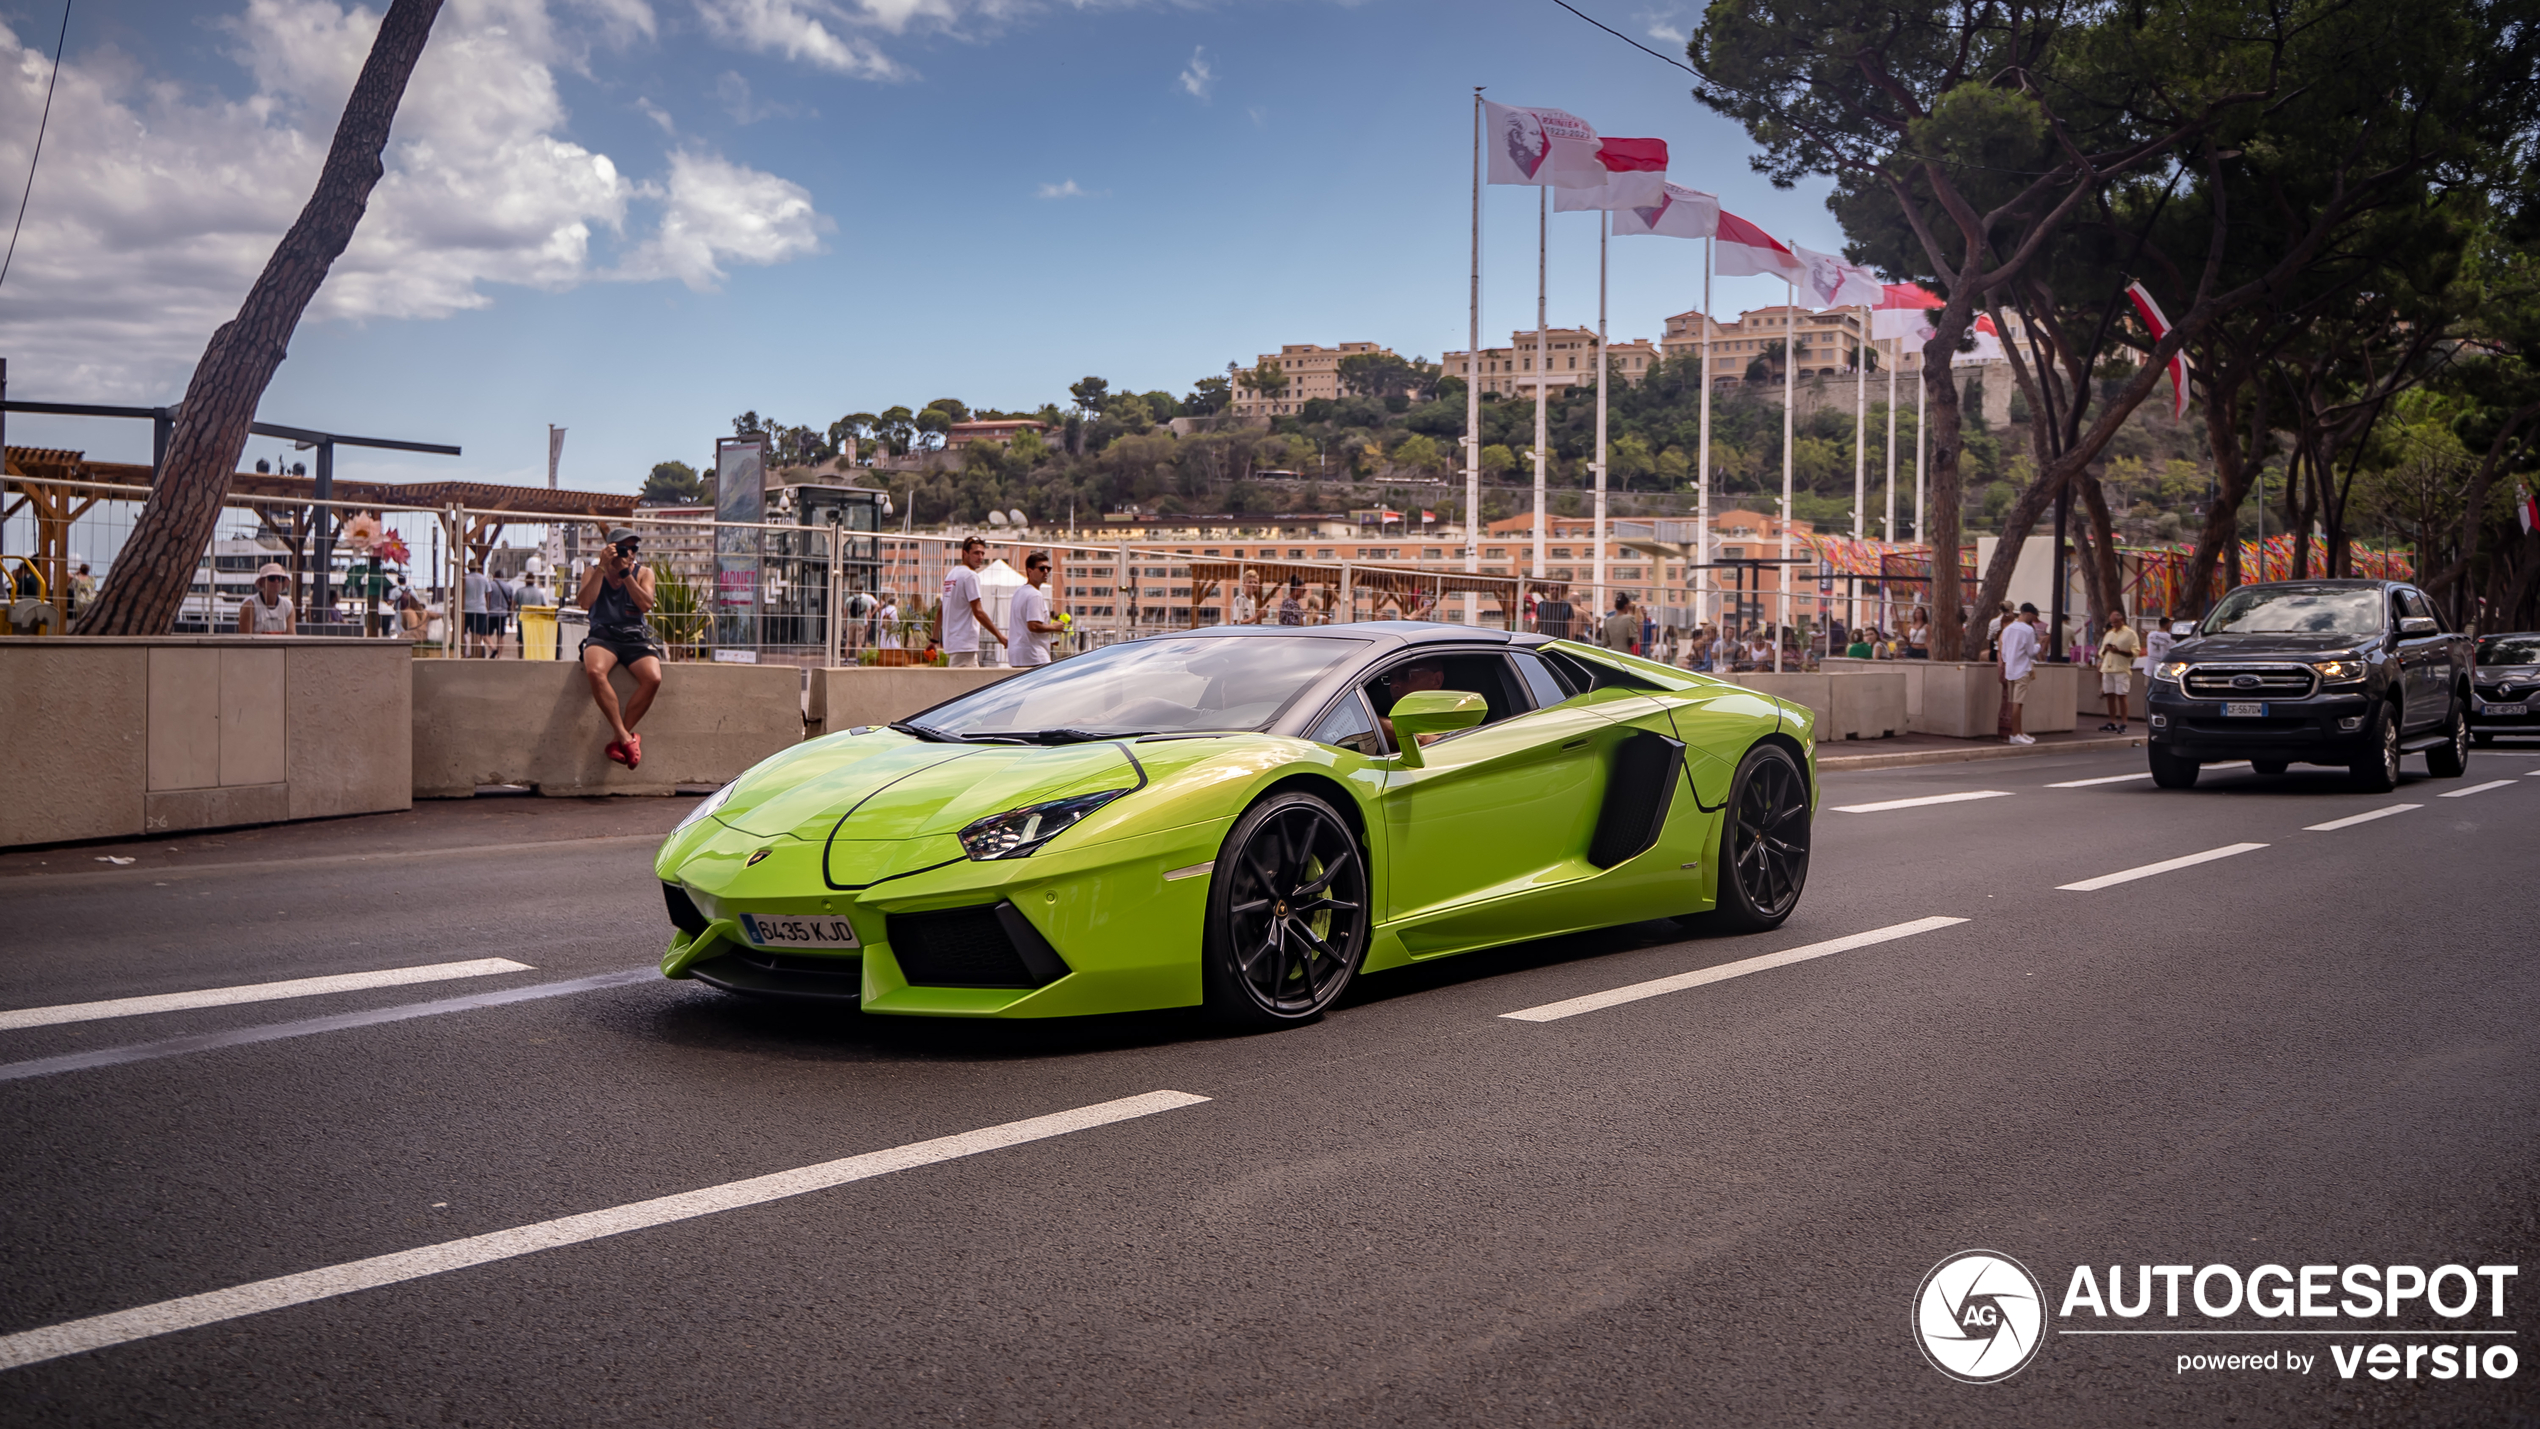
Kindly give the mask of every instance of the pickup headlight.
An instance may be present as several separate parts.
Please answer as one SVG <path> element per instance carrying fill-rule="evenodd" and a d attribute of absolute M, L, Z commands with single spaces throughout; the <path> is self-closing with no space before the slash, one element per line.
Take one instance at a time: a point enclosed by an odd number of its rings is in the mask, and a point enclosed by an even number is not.
<path fill-rule="evenodd" d="M 737 779 L 726 784 L 693 807 L 673 828 L 675 833 L 708 816 L 725 804 L 737 786 Z"/>
<path fill-rule="evenodd" d="M 2178 682 L 2192 666 L 2192 662 L 2184 661 L 2165 661 L 2155 666 L 2153 672 L 2155 679 L 2173 682 Z"/>
<path fill-rule="evenodd" d="M 984 861 L 1028 856 L 1057 835 L 1129 790 L 1110 790 L 1029 806 L 979 819 L 959 832 L 960 840 L 971 860 Z"/>
<path fill-rule="evenodd" d="M 2351 683 L 2365 679 L 2369 670 L 2368 662 L 2360 659 L 2339 659 L 2310 662 L 2323 683 Z"/>

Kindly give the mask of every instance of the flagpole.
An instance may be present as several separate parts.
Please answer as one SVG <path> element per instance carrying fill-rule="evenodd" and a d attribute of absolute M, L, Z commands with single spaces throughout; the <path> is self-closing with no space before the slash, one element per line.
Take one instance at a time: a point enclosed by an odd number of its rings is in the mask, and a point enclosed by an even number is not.
<path fill-rule="evenodd" d="M 1547 265 L 1549 186 L 1539 188 L 1538 281 L 1538 338 L 1535 365 L 1535 438 L 1533 454 L 1533 524 L 1530 574 L 1534 581 L 1541 582 L 1545 577 L 1546 500 L 1548 360 Z"/>
<path fill-rule="evenodd" d="M 1480 484 L 1481 425 L 1478 375 L 1481 295 L 1481 212 L 1484 177 L 1482 87 L 1476 86 L 1473 101 L 1473 180 L 1471 214 L 1471 269 L 1469 299 L 1467 430 L 1464 440 L 1466 490 L 1465 529 L 1465 568 L 1468 575 L 1478 574 L 1481 513 Z M 1479 592 L 1468 589 L 1464 594 L 1465 624 L 1479 626 Z M 1510 610 L 1507 623 L 1510 630 L 1517 629 L 1516 613 Z"/>
<path fill-rule="evenodd" d="M 1852 538 L 1858 543 L 1865 538 L 1866 520 L 1866 364 L 1868 353 L 1868 308 L 1861 307 L 1861 330 L 1855 345 L 1856 387 L 1855 496 Z M 1856 628 L 1860 620 L 1860 594 L 1858 577 L 1849 579 L 1851 594 L 1848 620 Z"/>
<path fill-rule="evenodd" d="M 1713 237 L 1703 238 L 1702 346 L 1696 530 L 1696 625 L 1710 624 L 1712 571 L 1708 570 L 1711 526 L 1710 485 L 1713 323 L 1712 319 Z"/>
<path fill-rule="evenodd" d="M 1786 278 L 1785 331 L 1785 394 L 1783 436 L 1783 484 L 1780 515 L 1779 580 L 1780 628 L 1772 633 L 1773 667 L 1775 673 L 1783 672 L 1783 633 L 1789 628 L 1792 608 L 1791 531 L 1794 474 L 1795 354 L 1796 284 Z"/>
<path fill-rule="evenodd" d="M 1915 459 L 1914 521 L 1916 542 L 1926 545 L 1929 541 L 1925 512 L 1926 484 L 1925 460 L 1928 446 L 1925 419 L 1927 404 L 1927 352 L 1918 352 L 1917 375 L 1917 449 Z"/>
<path fill-rule="evenodd" d="M 1597 456 L 1594 471 L 1594 508 L 1595 540 L 1593 570 L 1594 609 L 1598 619 L 1607 608 L 1608 456 L 1607 287 L 1608 251 L 1611 211 L 1600 210 L 1598 345 L 1596 433 Z"/>
<path fill-rule="evenodd" d="M 1882 542 L 1892 544 L 1896 539 L 1896 370 L 1901 351 L 1901 339 L 1887 366 L 1887 399 L 1885 457 L 1886 468 L 1882 528 Z M 1885 579 L 1884 551 L 1880 563 L 1880 604 L 1882 632 L 1891 629 L 1894 623 L 1888 584 Z"/>

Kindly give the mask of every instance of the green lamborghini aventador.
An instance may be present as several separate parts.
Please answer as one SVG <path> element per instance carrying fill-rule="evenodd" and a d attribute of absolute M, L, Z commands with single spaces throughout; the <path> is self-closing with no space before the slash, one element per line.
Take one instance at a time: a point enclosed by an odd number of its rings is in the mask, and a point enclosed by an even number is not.
<path fill-rule="evenodd" d="M 675 930 L 661 969 L 743 994 L 845 1001 L 871 1013 L 972 1017 L 1044 1017 L 1199 1005 L 1240 1024 L 1279 1025 L 1317 1017 L 1359 974 L 1572 930 L 1699 914 L 1741 931 L 1778 926 L 1805 885 L 1816 782 L 1810 712 L 1732 684 L 1568 641 L 1433 623 L 1366 623 L 1313 628 L 1231 627 L 1141 638 L 1010 677 L 890 726 L 847 729 L 774 756 L 699 805 L 663 845 L 655 863 Z"/>

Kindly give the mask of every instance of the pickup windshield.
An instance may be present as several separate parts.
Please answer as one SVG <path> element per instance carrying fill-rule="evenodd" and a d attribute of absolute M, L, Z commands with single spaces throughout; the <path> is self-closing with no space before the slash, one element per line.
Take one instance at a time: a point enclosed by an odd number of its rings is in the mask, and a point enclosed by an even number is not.
<path fill-rule="evenodd" d="M 1057 737 L 1070 742 L 1090 736 L 1259 730 L 1308 685 L 1340 662 L 1362 654 L 1366 642 L 1342 638 L 1261 636 L 1234 638 L 1155 637 L 1107 647 L 1018 674 L 917 717 L 932 734 L 974 739 Z"/>
<path fill-rule="evenodd" d="M 2284 587 L 2243 587 L 2230 592 L 2206 618 L 2199 632 L 2204 635 L 2231 634 L 2280 634 L 2331 635 L 2363 640 L 2381 633 L 2383 597 L 2377 589 Z"/>

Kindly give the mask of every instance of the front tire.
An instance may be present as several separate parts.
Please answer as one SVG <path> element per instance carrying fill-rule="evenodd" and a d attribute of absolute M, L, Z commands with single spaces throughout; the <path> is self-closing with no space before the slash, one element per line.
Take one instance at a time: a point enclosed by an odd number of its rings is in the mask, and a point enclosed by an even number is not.
<path fill-rule="evenodd" d="M 1804 888 L 1810 852 L 1810 806 L 1805 779 L 1795 758 L 1779 744 L 1762 744 L 1749 751 L 1734 776 L 1723 817 L 1714 912 L 1708 925 L 1728 933 L 1760 932 L 1779 927 L 1795 909 Z"/>
<path fill-rule="evenodd" d="M 2149 769 L 2156 785 L 2165 789 L 2192 789 L 2197 781 L 2201 767 L 2198 761 L 2173 755 L 2156 745 L 2147 746 Z"/>
<path fill-rule="evenodd" d="M 1240 817 L 1224 843 L 1212 874 L 1203 955 L 1203 1002 L 1213 1017 L 1233 1025 L 1255 1029 L 1290 1026 L 1316 1019 L 1348 987 L 1365 955 L 1371 918 L 1366 861 L 1349 827 L 1329 804 L 1309 794 L 1287 792 L 1262 801 Z"/>
<path fill-rule="evenodd" d="M 2378 711 L 2375 749 L 2369 754 L 2350 765 L 2350 776 L 2355 787 L 2363 793 L 2387 793 L 2396 788 L 2399 777 L 2401 752 L 2400 747 L 2399 712 L 2397 706 L 2385 705 Z"/>
<path fill-rule="evenodd" d="M 2470 733 L 2465 705 L 2456 698 L 2452 703 L 2445 743 L 2426 750 L 2426 760 L 2429 773 L 2437 778 L 2457 778 L 2466 774 L 2470 745 Z"/>

